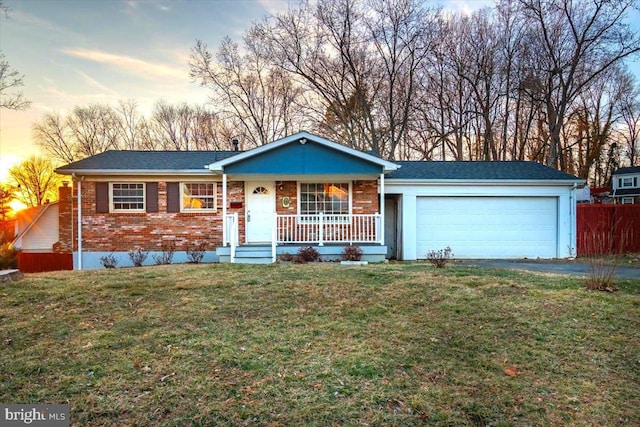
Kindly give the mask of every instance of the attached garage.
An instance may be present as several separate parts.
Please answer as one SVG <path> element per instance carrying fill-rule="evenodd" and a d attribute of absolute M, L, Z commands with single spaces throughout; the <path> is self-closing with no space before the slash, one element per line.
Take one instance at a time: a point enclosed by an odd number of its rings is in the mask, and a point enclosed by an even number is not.
<path fill-rule="evenodd" d="M 449 246 L 457 258 L 555 258 L 557 254 L 557 198 L 551 197 L 418 197 L 416 205 L 417 257 L 423 259 L 430 250 L 437 250 Z"/>
<path fill-rule="evenodd" d="M 389 175 L 385 181 L 385 191 L 388 198 L 395 200 L 397 208 L 396 241 L 398 259 L 408 260 L 425 259 L 430 251 L 450 247 L 456 259 L 507 258 L 563 258 L 575 256 L 576 235 L 575 222 L 576 188 L 585 182 L 571 175 L 534 162 L 396 162 L 402 167 Z"/>

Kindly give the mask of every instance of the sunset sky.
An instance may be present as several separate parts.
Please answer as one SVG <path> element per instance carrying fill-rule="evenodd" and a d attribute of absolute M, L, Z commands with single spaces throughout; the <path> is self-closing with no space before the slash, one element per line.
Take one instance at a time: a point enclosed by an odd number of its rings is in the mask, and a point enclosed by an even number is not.
<path fill-rule="evenodd" d="M 191 81 L 188 75 L 188 56 L 197 39 L 201 39 L 215 50 L 225 35 L 237 39 L 251 23 L 269 13 L 286 10 L 289 3 L 285 0 L 4 0 L 11 10 L 9 17 L 0 19 L 0 48 L 13 68 L 25 75 L 23 92 L 32 105 L 28 110 L 16 112 L 0 109 L 0 181 L 7 177 L 3 173 L 8 166 L 38 151 L 31 138 L 31 125 L 46 113 L 55 111 L 64 112 L 76 106 L 94 103 L 108 103 L 114 105 L 121 99 L 135 99 L 145 114 L 158 99 L 172 102 L 205 103 L 209 92 Z M 455 11 L 467 11 L 494 4 L 485 0 L 442 0 L 434 3 Z M 637 61 L 632 67 L 640 69 Z"/>

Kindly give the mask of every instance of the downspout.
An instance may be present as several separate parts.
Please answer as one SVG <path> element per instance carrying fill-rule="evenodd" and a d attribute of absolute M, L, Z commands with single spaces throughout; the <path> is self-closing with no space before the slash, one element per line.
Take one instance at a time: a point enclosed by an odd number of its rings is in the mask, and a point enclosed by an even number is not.
<path fill-rule="evenodd" d="M 574 237 L 577 231 L 575 228 L 577 223 L 576 210 L 575 192 L 577 188 L 577 184 L 574 182 L 570 195 L 570 240 L 569 244 L 570 248 L 570 252 L 569 254 L 570 258 L 575 258 L 577 255 L 577 251 L 576 244 L 574 244 Z"/>

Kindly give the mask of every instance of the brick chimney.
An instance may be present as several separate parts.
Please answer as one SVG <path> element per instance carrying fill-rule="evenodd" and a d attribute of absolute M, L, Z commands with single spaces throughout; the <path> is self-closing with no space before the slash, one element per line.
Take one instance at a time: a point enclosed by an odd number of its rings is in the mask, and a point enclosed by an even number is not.
<path fill-rule="evenodd" d="M 53 247 L 54 252 L 61 253 L 71 253 L 73 250 L 73 241 L 72 243 L 73 233 L 72 229 L 73 227 L 72 221 L 73 215 L 73 189 L 66 180 L 59 189 L 59 202 L 58 206 L 59 212 L 58 222 L 59 232 L 59 241 L 54 244 Z"/>

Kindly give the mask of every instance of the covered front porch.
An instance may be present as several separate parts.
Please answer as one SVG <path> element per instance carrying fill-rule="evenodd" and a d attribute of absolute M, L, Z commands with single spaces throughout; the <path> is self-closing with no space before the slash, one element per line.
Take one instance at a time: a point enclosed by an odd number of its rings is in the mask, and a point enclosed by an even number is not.
<path fill-rule="evenodd" d="M 287 253 L 294 255 L 301 246 L 315 246 L 325 259 L 337 259 L 345 245 L 357 245 L 363 248 L 364 255 L 374 261 L 382 261 L 386 252 L 384 237 L 384 189 L 385 173 L 395 170 L 397 166 L 378 157 L 343 146 L 313 135 L 302 132 L 298 134 L 209 165 L 210 170 L 222 177 L 222 246 L 216 250 L 222 262 L 248 262 L 252 259 L 262 262 L 275 262 L 280 254 Z"/>
<path fill-rule="evenodd" d="M 327 215 L 320 213 L 315 215 L 273 214 L 274 219 L 269 243 L 240 243 L 239 234 L 239 213 L 225 214 L 225 238 L 224 245 L 216 250 L 221 262 L 260 263 L 269 263 L 276 262 L 279 256 L 285 254 L 295 255 L 301 247 L 312 246 L 319 252 L 323 261 L 339 260 L 345 245 L 359 245 L 363 252 L 363 260 L 374 262 L 384 261 L 387 249 L 384 243 L 383 218 L 382 214 L 338 215 Z"/>

